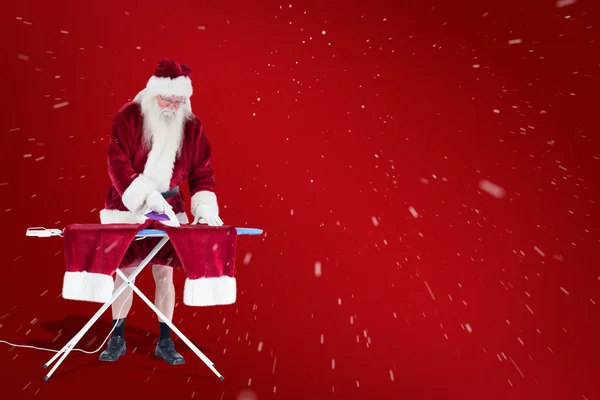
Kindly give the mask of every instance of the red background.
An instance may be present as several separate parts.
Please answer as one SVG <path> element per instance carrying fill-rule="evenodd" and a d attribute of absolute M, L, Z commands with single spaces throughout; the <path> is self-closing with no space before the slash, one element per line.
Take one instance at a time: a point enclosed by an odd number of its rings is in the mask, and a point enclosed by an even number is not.
<path fill-rule="evenodd" d="M 64 263 L 61 238 L 25 238 L 26 227 L 61 228 L 71 223 L 96 223 L 109 182 L 105 165 L 107 139 L 115 112 L 144 86 L 160 57 L 172 57 L 193 67 L 193 109 L 204 125 L 213 149 L 222 217 L 227 224 L 265 229 L 265 236 L 238 239 L 238 302 L 228 307 L 192 308 L 182 304 L 184 273 L 176 274 L 178 303 L 173 321 L 212 359 L 226 380 L 222 382 L 178 340 L 178 347 L 188 362 L 172 368 L 153 356 L 158 321 L 140 299 L 136 299 L 125 329 L 129 353 L 116 364 L 99 363 L 97 354 L 72 353 L 47 383 L 42 380 L 50 353 L 0 344 L 1 398 L 122 398 L 285 399 L 598 399 L 600 295 L 598 193 L 600 150 L 598 143 L 597 95 L 600 60 L 598 13 L 592 0 L 557 8 L 555 1 L 423 1 L 305 2 L 185 1 L 171 2 L 131 2 L 27 1 L 4 4 L 0 31 L 3 42 L 0 195 L 3 232 L 0 289 L 0 340 L 57 349 L 81 328 L 100 305 L 60 299 Z M 107 312 L 76 347 L 95 350 L 111 328 Z M 478 186 L 483 178 L 503 188 L 506 195 L 498 199 Z M 153 299 L 153 281 L 148 271 L 139 280 L 142 290 Z M 315 261 L 322 263 L 322 277 L 315 277 Z"/>

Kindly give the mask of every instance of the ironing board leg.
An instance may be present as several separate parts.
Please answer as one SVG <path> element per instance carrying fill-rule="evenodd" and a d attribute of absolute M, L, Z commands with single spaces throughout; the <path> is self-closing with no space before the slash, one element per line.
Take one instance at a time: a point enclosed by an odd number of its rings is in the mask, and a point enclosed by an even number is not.
<path fill-rule="evenodd" d="M 126 284 L 130 285 L 135 292 L 169 327 L 173 330 L 198 357 L 218 376 L 220 380 L 224 380 L 224 378 L 214 367 L 214 363 L 209 359 L 168 319 L 133 283 L 121 270 L 117 270 L 117 274 L 124 280 Z"/>
<path fill-rule="evenodd" d="M 127 285 L 123 284 L 114 292 L 113 296 L 110 301 L 104 304 L 88 322 L 70 341 L 45 364 L 44 363 L 44 368 L 48 368 L 62 353 L 66 352 L 70 352 L 74 347 L 74 343 L 77 343 L 85 334 L 89 329 L 99 318 L 112 304 L 119 295 L 126 289 Z"/>
<path fill-rule="evenodd" d="M 88 322 L 68 343 L 47 362 L 44 366 L 46 368 L 49 366 L 62 354 L 59 360 L 44 378 L 46 382 L 54 372 L 89 329 L 100 317 L 116 300 L 127 287 L 129 283 L 123 283 L 113 294 L 109 302 L 105 303 Z M 131 282 L 135 280 L 135 278 L 169 240 L 168 236 L 164 236 L 161 240 L 148 255 L 133 272 L 127 280 Z M 117 273 L 124 275 L 118 268 Z"/>

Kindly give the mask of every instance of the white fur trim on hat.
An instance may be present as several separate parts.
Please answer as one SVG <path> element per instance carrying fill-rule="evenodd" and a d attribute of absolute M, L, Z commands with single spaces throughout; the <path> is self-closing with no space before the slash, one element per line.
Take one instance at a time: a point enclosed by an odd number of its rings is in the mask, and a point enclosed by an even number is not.
<path fill-rule="evenodd" d="M 146 88 L 149 92 L 167 96 L 182 96 L 188 98 L 192 95 L 193 91 L 192 84 L 190 78 L 185 76 L 180 76 L 174 79 L 152 76 L 147 83 Z"/>

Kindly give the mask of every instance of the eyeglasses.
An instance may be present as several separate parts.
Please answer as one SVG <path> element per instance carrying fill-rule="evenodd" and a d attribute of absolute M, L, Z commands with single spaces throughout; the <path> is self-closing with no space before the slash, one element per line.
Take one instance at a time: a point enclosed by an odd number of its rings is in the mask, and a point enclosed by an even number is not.
<path fill-rule="evenodd" d="M 166 98 L 162 96 L 159 96 L 161 100 L 162 100 L 170 105 L 180 106 L 186 103 L 186 101 L 184 100 L 173 100 L 169 98 Z"/>

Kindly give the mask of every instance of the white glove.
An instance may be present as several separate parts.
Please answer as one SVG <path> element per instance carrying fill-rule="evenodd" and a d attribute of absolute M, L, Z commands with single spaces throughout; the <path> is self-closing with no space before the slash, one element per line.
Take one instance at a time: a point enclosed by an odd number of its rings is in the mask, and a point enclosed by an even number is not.
<path fill-rule="evenodd" d="M 146 204 L 147 208 L 158 213 L 162 214 L 166 213 L 167 209 L 172 209 L 172 208 L 158 191 L 153 191 L 146 199 Z"/>
<path fill-rule="evenodd" d="M 223 222 L 218 215 L 217 211 L 212 207 L 205 204 L 201 204 L 196 207 L 194 214 L 195 217 L 192 225 L 195 225 L 199 223 L 203 224 L 207 224 L 210 226 L 222 226 Z"/>
<path fill-rule="evenodd" d="M 166 209 L 165 214 L 169 217 L 169 221 L 161 221 L 164 225 L 172 227 L 180 227 L 180 224 L 178 219 L 171 206 L 167 204 L 169 207 Z"/>

